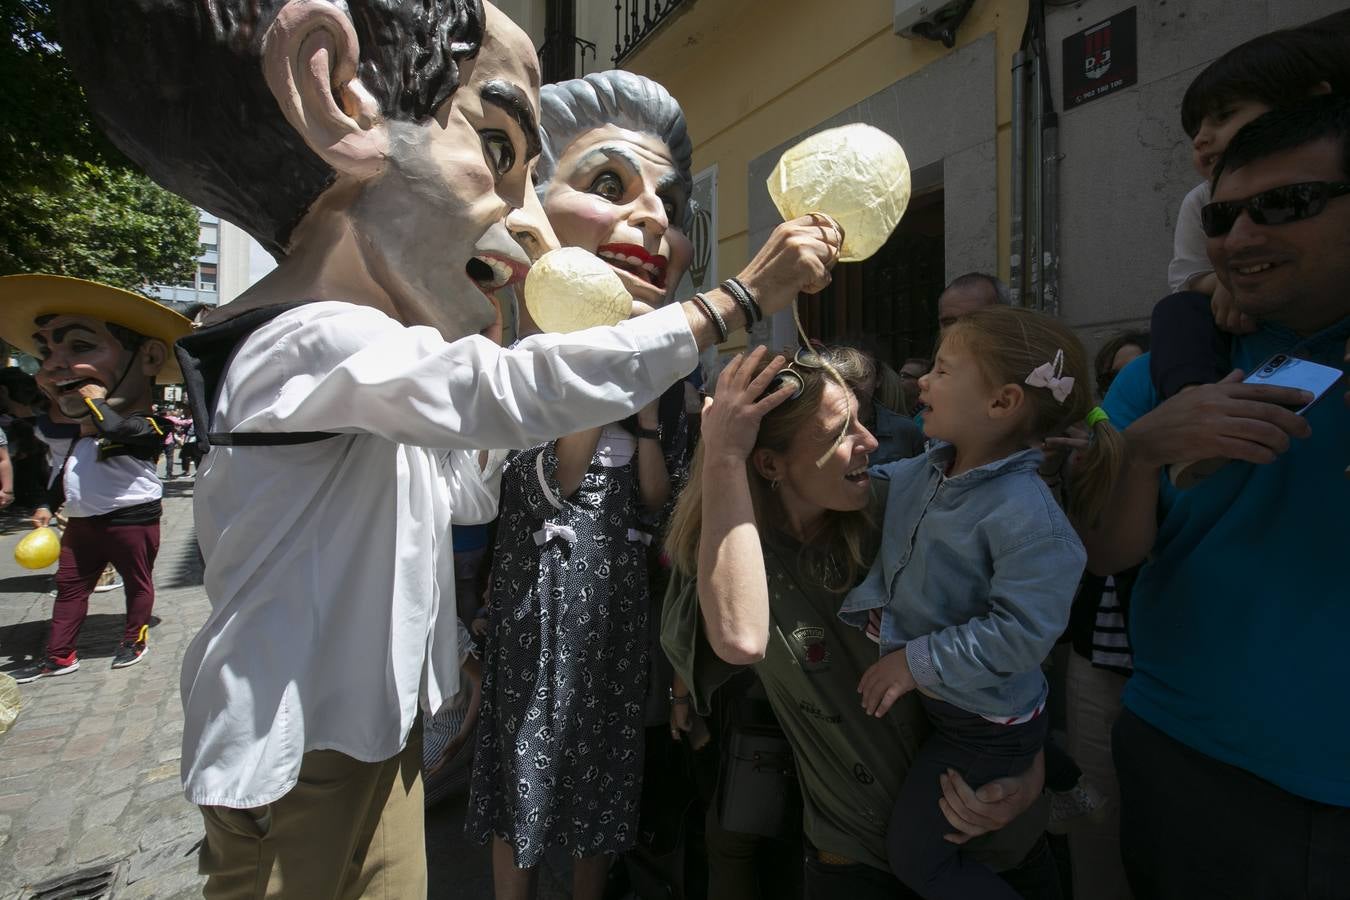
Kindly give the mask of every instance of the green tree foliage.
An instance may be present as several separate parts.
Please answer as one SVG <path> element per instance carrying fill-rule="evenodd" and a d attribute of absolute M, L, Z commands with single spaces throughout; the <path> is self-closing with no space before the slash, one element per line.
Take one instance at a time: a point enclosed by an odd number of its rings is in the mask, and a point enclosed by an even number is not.
<path fill-rule="evenodd" d="M 137 291 L 150 283 L 181 283 L 191 280 L 199 250 L 197 213 L 189 203 L 153 184 L 93 127 L 84 94 L 71 74 L 55 39 L 55 19 L 48 0 L 0 0 L 0 22 L 9 40 L 0 44 L 0 84 L 5 85 L 6 102 L 0 104 L 0 274 L 42 271 L 92 279 Z"/>

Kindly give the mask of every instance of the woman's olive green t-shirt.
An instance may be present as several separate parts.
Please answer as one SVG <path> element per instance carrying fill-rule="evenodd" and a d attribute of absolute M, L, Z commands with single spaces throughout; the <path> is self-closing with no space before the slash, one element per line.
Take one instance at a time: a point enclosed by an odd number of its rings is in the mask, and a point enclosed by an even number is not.
<path fill-rule="evenodd" d="M 802 548 L 786 537 L 761 533 L 770 600 L 770 636 L 764 659 L 753 665 L 794 753 L 804 802 L 804 832 L 815 848 L 889 871 L 884 839 L 898 790 L 921 743 L 930 729 L 914 691 L 902 698 L 880 719 L 865 714 L 856 688 L 864 671 L 878 659 L 879 648 L 860 630 L 841 622 L 837 614 L 843 595 L 823 588 L 802 561 Z M 663 610 L 662 647 L 691 691 L 696 712 L 707 715 L 710 694 L 740 668 L 717 657 L 706 639 L 694 579 L 675 577 L 669 586 Z M 1044 829 L 1047 805 L 1042 801 L 1006 828 L 974 840 L 964 848 L 996 871 L 1013 867 L 1024 858 Z"/>

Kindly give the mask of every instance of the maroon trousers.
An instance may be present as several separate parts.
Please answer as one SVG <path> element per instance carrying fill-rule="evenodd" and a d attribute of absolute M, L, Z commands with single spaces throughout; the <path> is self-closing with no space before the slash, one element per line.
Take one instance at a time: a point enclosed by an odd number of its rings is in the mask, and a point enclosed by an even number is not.
<path fill-rule="evenodd" d="M 65 660 L 75 653 L 78 635 L 88 611 L 88 600 L 106 566 L 111 563 L 123 579 L 127 604 L 127 617 L 123 640 L 133 642 L 142 639 L 142 628 L 148 625 L 154 604 L 153 566 L 160 543 L 160 522 L 129 525 L 109 525 L 98 519 L 71 517 L 63 534 L 56 582 L 58 591 L 53 610 L 48 652 L 49 657 Z"/>

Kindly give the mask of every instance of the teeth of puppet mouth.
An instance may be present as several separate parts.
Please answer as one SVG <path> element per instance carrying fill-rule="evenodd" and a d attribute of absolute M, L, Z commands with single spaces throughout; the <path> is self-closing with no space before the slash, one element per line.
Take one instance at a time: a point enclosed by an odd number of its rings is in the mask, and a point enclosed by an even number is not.
<path fill-rule="evenodd" d="M 485 291 L 492 291 L 502 288 L 513 280 L 515 272 L 508 263 L 490 256 L 476 256 L 471 259 L 466 269 L 470 277 Z"/>
<path fill-rule="evenodd" d="M 643 260 L 635 256 L 622 254 L 606 250 L 599 250 L 597 255 L 608 262 L 645 280 L 654 285 L 660 286 L 660 282 L 662 278 L 662 267 L 652 262 Z"/>

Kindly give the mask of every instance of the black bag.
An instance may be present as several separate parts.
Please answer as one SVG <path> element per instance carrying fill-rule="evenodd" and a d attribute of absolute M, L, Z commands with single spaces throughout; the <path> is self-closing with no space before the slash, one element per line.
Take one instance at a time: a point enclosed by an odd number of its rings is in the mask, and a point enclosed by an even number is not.
<path fill-rule="evenodd" d="M 248 311 L 216 325 L 196 330 L 175 342 L 174 351 L 184 378 L 197 441 L 197 460 L 214 446 L 284 446 L 310 443 L 338 436 L 331 432 L 212 432 L 212 411 L 227 368 L 237 347 L 256 330 L 281 315 L 304 304 L 299 302 L 270 306 Z"/>
<path fill-rule="evenodd" d="M 719 822 L 724 829 L 772 838 L 791 838 L 800 833 L 802 826 L 802 802 L 792 750 L 784 733 L 776 724 L 737 724 L 728 731 L 719 780 Z"/>

